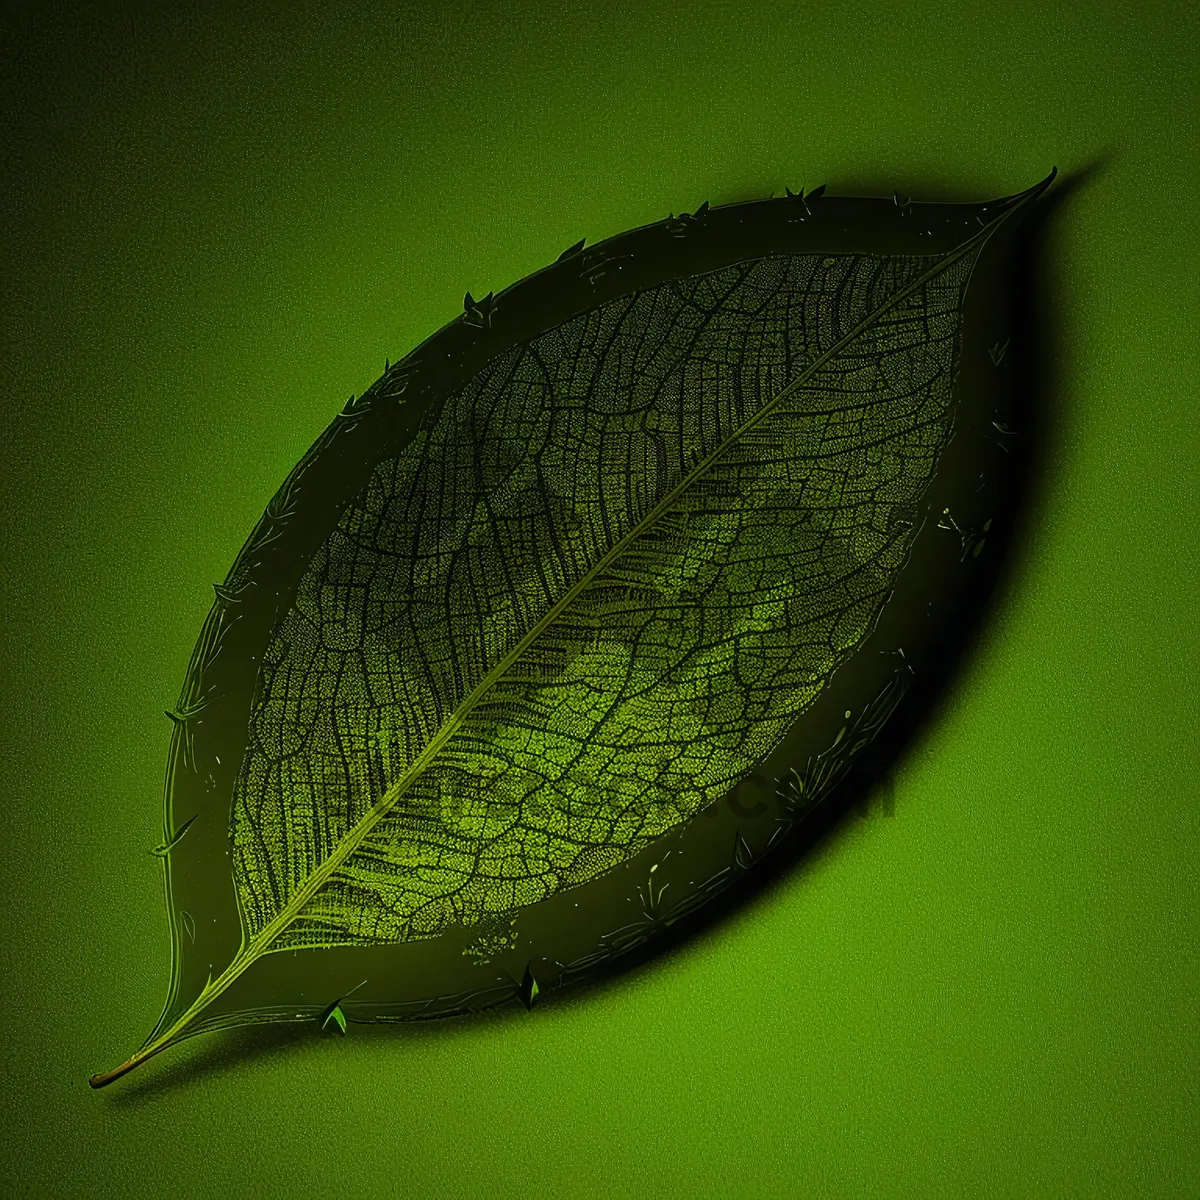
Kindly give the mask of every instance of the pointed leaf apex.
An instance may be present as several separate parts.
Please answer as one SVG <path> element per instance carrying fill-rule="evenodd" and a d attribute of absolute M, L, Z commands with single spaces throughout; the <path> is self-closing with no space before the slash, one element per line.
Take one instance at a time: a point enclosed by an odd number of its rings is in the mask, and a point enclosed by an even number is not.
<path fill-rule="evenodd" d="M 531 964 L 527 964 L 520 986 L 520 997 L 527 1010 L 531 1010 L 540 993 L 540 988 L 531 968 Z"/>
<path fill-rule="evenodd" d="M 340 1036 L 345 1036 L 347 1029 L 347 1022 L 339 1000 L 329 1007 L 324 1014 L 321 1025 L 322 1029 L 329 1028 L 332 1023 L 337 1030 Z"/>
<path fill-rule="evenodd" d="M 586 241 L 585 237 L 569 247 L 561 253 L 556 261 L 560 262 L 577 254 L 584 248 Z"/>
<path fill-rule="evenodd" d="M 195 814 L 181 825 L 172 836 L 150 852 L 153 856 L 165 857 L 180 841 L 199 814 Z"/>

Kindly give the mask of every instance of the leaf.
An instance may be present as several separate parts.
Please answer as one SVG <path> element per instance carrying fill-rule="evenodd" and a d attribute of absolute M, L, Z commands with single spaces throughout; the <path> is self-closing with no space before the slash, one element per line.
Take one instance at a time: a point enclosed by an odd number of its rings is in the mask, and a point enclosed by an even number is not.
<path fill-rule="evenodd" d="M 347 1024 L 345 1016 L 339 1002 L 335 1002 L 324 1012 L 321 1024 L 322 1029 L 328 1028 L 332 1022 L 341 1036 L 345 1036 L 347 1029 Z"/>
<path fill-rule="evenodd" d="M 173 836 L 153 849 L 150 853 L 158 857 L 164 857 L 179 843 L 198 814 L 196 814 L 183 823 L 178 829 Z"/>
<path fill-rule="evenodd" d="M 532 971 L 531 964 L 527 964 L 519 988 L 519 996 L 526 1009 L 531 1010 L 538 998 L 540 991 L 538 982 Z"/>
<path fill-rule="evenodd" d="M 583 238 L 573 244 L 561 253 L 556 261 L 561 262 L 576 255 L 582 251 L 586 243 L 586 238 Z"/>
<path fill-rule="evenodd" d="M 1011 419 L 1015 372 L 996 372 L 986 349 L 1013 336 L 1007 265 L 1017 221 L 1051 180 L 983 206 L 906 203 L 812 194 L 698 209 L 567 254 L 514 286 L 476 301 L 345 407 L 284 482 L 222 586 L 193 656 L 173 727 L 167 809 L 210 816 L 168 861 L 168 896 L 203 917 L 176 944 L 168 1000 L 155 1031 L 124 1065 L 91 1081 L 101 1087 L 184 1037 L 245 1023 L 312 1018 L 308 994 L 340 995 L 369 961 L 370 986 L 355 1002 L 364 1019 L 404 1020 L 471 1012 L 512 997 L 512 976 L 479 949 L 479 930 L 506 929 L 495 955 L 522 946 L 522 1002 L 587 974 L 713 900 L 849 781 L 921 670 L 944 654 L 944 628 L 992 556 L 962 555 L 930 516 L 952 505 L 974 529 L 1001 503 L 1011 465 L 991 422 Z M 340 1000 L 321 1014 L 345 1032 Z M 798 223 L 796 201 L 821 198 Z"/>

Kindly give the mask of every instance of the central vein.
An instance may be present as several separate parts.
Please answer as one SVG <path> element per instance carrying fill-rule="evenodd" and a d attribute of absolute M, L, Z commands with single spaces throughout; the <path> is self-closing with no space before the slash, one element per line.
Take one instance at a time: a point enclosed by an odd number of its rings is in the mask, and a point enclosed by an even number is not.
<path fill-rule="evenodd" d="M 271 921 L 241 949 L 219 978 L 210 982 L 191 1007 L 160 1040 L 159 1045 L 175 1034 L 269 949 L 270 945 L 393 808 L 398 800 L 429 767 L 480 702 L 534 642 L 592 582 L 671 509 L 677 500 L 741 439 L 883 315 L 977 247 L 1019 206 L 1015 204 L 943 257 L 863 319 L 829 349 L 812 361 L 797 377 L 697 463 L 555 603 L 497 663 L 470 692 L 402 774 L 388 787 L 368 812 L 310 874 Z"/>

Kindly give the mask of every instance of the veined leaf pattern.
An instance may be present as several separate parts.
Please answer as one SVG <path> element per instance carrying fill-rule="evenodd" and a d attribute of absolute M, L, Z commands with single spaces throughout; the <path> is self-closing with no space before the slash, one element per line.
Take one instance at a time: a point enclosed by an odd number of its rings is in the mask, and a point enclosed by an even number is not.
<path fill-rule="evenodd" d="M 981 205 L 925 205 L 808 194 L 688 212 L 589 247 L 578 241 L 551 266 L 500 292 L 466 293 L 462 313 L 347 403 L 288 476 L 221 585 L 194 652 L 172 721 L 161 859 L 172 932 L 172 975 L 164 1012 L 140 1050 L 91 1084 L 100 1088 L 181 1039 L 246 1023 L 420 1020 L 538 998 L 627 953 L 729 889 L 849 780 L 923 667 L 944 655 L 944 621 L 982 599 L 1021 474 L 1006 444 L 1029 344 L 1009 325 L 1016 284 L 1003 273 L 1012 239 L 990 240 L 1011 214 L 1048 187 L 1053 175 L 1026 193 Z"/>
<path fill-rule="evenodd" d="M 939 266 L 923 256 L 779 255 L 743 263 L 611 301 L 503 354 L 443 405 L 401 455 L 381 464 L 313 561 L 266 655 L 233 813 L 235 877 L 251 934 L 270 926 L 320 865 L 385 801 L 390 807 L 273 940 L 273 950 L 434 936 L 447 926 L 526 906 L 611 868 L 714 801 L 762 758 L 871 628 L 906 556 L 919 502 L 952 429 L 950 398 L 961 305 L 976 251 Z"/>

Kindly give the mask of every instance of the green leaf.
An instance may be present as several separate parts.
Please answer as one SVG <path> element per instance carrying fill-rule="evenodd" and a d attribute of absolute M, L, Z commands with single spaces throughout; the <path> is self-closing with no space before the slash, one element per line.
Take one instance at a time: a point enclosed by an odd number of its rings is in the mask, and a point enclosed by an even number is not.
<path fill-rule="evenodd" d="M 174 834 L 151 851 L 154 856 L 164 857 L 177 846 L 191 825 L 196 819 L 197 813 L 182 824 Z"/>
<path fill-rule="evenodd" d="M 988 422 L 1004 414 L 1014 372 L 996 372 L 987 351 L 1010 310 L 1003 269 L 1014 217 L 1047 188 L 1049 179 L 1026 193 L 981 205 L 904 204 L 814 193 L 696 210 L 566 254 L 499 295 L 465 296 L 463 312 L 347 405 L 284 482 L 222 586 L 194 653 L 173 729 L 168 812 L 193 805 L 211 818 L 172 858 L 168 892 L 202 918 L 176 948 L 169 1002 L 146 1045 L 97 1087 L 191 1033 L 254 1021 L 300 1019 L 313 987 L 336 995 L 369 958 L 372 988 L 355 1003 L 383 1020 L 471 1011 L 511 996 L 471 940 L 498 921 L 540 961 L 559 966 L 558 987 L 710 900 L 831 793 L 891 715 L 928 643 L 929 613 L 949 611 L 976 558 L 946 553 L 930 515 L 949 505 L 977 524 L 993 495 L 975 481 L 1005 466 Z M 775 802 L 742 803 L 740 784 L 775 779 Z M 526 965 L 520 997 L 530 1007 L 544 986 Z M 339 1000 L 322 1018 L 346 1031 Z M 737 824 L 720 807 L 737 796 Z"/>
<path fill-rule="evenodd" d="M 325 1011 L 321 1024 L 322 1029 L 329 1028 L 332 1023 L 342 1037 L 346 1034 L 347 1024 L 344 1013 L 339 1002 L 334 1004 Z"/>
<path fill-rule="evenodd" d="M 527 964 L 519 988 L 519 996 L 526 1009 L 531 1010 L 540 993 L 540 988 L 537 980 L 532 971 L 531 964 Z"/>

